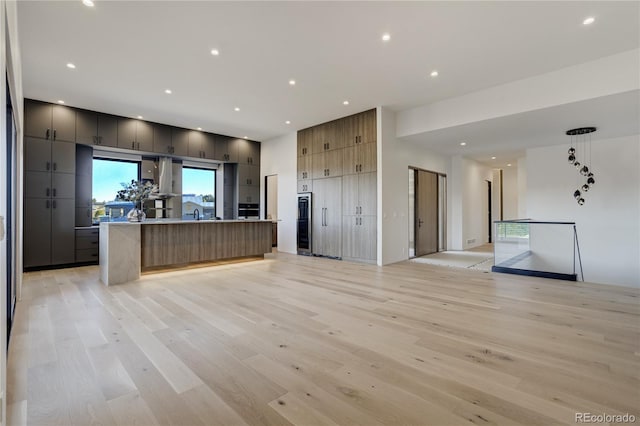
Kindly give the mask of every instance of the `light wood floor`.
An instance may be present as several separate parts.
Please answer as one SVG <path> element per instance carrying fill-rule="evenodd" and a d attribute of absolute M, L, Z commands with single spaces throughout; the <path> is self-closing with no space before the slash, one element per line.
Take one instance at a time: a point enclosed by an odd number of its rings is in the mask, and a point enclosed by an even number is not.
<path fill-rule="evenodd" d="M 640 419 L 640 291 L 625 288 L 539 279 L 430 266 L 406 262 L 384 267 L 281 254 L 257 262 L 143 276 L 140 282 L 107 288 L 99 283 L 97 266 L 25 274 L 24 297 L 19 304 L 8 357 L 9 424 L 77 424 L 284 425 L 479 424 L 574 424 L 575 412 L 618 414 L 630 412 Z"/>

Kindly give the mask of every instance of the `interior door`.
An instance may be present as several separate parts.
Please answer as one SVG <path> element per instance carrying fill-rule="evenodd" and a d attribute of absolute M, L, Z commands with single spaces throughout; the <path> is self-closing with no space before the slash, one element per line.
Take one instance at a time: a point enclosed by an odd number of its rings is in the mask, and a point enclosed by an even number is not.
<path fill-rule="evenodd" d="M 416 256 L 422 256 L 428 254 L 434 253 L 438 251 L 438 177 L 436 173 L 418 170 L 416 172 L 416 212 L 415 216 L 416 250 Z"/>

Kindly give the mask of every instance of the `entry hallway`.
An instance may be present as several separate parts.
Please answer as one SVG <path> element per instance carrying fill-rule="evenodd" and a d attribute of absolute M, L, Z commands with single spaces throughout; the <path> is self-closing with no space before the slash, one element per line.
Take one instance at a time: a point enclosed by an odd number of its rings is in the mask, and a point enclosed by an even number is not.
<path fill-rule="evenodd" d="M 382 267 L 275 253 L 261 261 L 142 276 L 139 282 L 106 288 L 98 280 L 97 266 L 25 274 L 24 289 L 11 339 L 8 367 L 8 424 L 153 424 L 208 425 L 221 424 L 375 425 L 386 424 L 440 425 L 479 424 L 574 424 L 575 412 L 640 415 L 640 291 L 627 288 L 512 276 L 406 262 Z"/>

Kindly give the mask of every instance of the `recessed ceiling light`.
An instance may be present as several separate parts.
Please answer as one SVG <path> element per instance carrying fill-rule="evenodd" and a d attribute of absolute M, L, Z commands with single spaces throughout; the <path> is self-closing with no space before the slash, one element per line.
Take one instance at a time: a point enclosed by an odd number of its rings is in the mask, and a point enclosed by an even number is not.
<path fill-rule="evenodd" d="M 430 74 L 431 77 L 437 77 L 438 75 L 439 74 L 437 70 L 433 70 Z"/>
<path fill-rule="evenodd" d="M 169 89 L 166 89 L 165 92 L 166 94 L 170 94 L 173 92 Z"/>
<path fill-rule="evenodd" d="M 583 20 L 583 25 L 588 25 L 592 24 L 595 20 L 595 18 L 593 17 L 587 17 L 587 18 Z"/>
<path fill-rule="evenodd" d="M 220 53 L 218 49 L 213 49 L 212 48 L 211 53 L 213 56 L 218 56 Z"/>
<path fill-rule="evenodd" d="M 460 145 L 462 146 L 466 146 L 466 142 L 461 142 Z"/>
<path fill-rule="evenodd" d="M 506 165 L 509 167 L 510 167 L 513 165 L 510 163 Z"/>
<path fill-rule="evenodd" d="M 65 103 L 64 100 L 58 100 L 57 102 L 60 104 L 64 104 Z"/>
<path fill-rule="evenodd" d="M 90 7 L 94 7 L 94 2 L 91 0 L 82 0 L 82 2 L 85 6 Z"/>
<path fill-rule="evenodd" d="M 385 41 L 389 41 L 391 37 L 390 34 L 386 33 L 382 35 L 382 40 Z"/>
<path fill-rule="evenodd" d="M 248 139 L 248 136 L 245 136 L 242 138 L 247 139 Z"/>
<path fill-rule="evenodd" d="M 344 100 L 346 101 L 343 101 L 343 105 L 349 105 L 349 101 L 348 100 Z"/>
<path fill-rule="evenodd" d="M 71 69 L 75 69 L 76 68 L 75 64 L 71 63 L 67 63 L 66 66 Z"/>
<path fill-rule="evenodd" d="M 201 127 L 197 127 L 197 130 L 200 131 L 203 129 Z"/>
<path fill-rule="evenodd" d="M 290 124 L 291 123 L 288 119 L 286 122 L 285 120 L 285 124 Z"/>
<path fill-rule="evenodd" d="M 292 79 L 290 80 L 289 81 L 289 85 L 293 85 L 292 86 L 296 84 L 296 81 Z"/>
<path fill-rule="evenodd" d="M 497 158 L 494 156 L 492 156 L 491 159 L 494 160 Z"/>
<path fill-rule="evenodd" d="M 240 109 L 239 107 L 235 107 L 234 110 L 235 111 L 237 112 L 241 110 Z"/>
<path fill-rule="evenodd" d="M 143 116 L 139 115 L 136 117 L 139 119 L 143 119 Z"/>

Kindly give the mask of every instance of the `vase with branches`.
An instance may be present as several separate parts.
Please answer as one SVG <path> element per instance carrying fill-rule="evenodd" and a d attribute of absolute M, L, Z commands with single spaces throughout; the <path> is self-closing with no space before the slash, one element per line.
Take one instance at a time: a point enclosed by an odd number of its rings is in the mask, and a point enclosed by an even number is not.
<path fill-rule="evenodd" d="M 129 221 L 136 221 L 140 222 L 144 220 L 146 215 L 143 210 L 143 205 L 145 201 L 151 198 L 158 193 L 158 185 L 152 183 L 148 181 L 138 181 L 132 180 L 130 184 L 122 183 L 123 189 L 117 191 L 116 200 L 121 201 L 128 201 L 134 203 L 134 207 L 127 215 Z"/>

